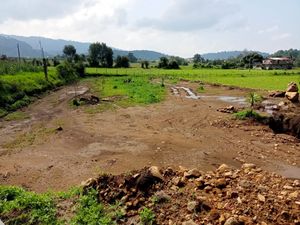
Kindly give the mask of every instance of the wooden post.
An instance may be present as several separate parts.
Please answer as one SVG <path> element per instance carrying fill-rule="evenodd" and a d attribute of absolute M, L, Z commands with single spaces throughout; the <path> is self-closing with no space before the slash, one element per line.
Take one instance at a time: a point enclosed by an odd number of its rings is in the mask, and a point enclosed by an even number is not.
<path fill-rule="evenodd" d="M 45 58 L 44 51 L 41 44 L 41 41 L 39 41 L 40 46 L 42 55 L 43 63 L 43 68 L 46 81 L 48 81 L 48 73 L 47 66 L 47 62 Z"/>

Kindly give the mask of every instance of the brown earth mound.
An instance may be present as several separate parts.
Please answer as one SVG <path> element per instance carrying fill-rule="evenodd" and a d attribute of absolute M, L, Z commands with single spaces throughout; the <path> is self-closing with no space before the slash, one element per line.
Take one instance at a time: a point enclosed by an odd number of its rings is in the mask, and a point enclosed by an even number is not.
<path fill-rule="evenodd" d="M 92 187 L 99 191 L 99 201 L 111 204 L 117 202 L 125 207 L 125 217 L 118 222 L 118 224 L 139 224 L 139 212 L 146 207 L 155 213 L 155 224 L 223 224 L 227 225 L 240 224 L 300 224 L 300 181 L 296 180 L 286 179 L 273 173 L 266 172 L 252 164 L 244 164 L 241 169 L 232 169 L 223 163 L 216 171 L 204 173 L 196 169 L 188 170 L 181 167 L 178 171 L 171 168 L 160 170 L 156 167 L 145 168 L 139 171 L 135 171 L 130 174 L 124 174 L 115 176 L 109 175 L 103 175 L 95 179 L 90 179 L 83 184 L 85 190 Z"/>

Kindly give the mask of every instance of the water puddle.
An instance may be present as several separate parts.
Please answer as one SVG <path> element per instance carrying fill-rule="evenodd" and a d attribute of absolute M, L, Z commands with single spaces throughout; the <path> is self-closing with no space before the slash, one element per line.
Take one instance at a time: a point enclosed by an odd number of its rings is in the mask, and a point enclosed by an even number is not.
<path fill-rule="evenodd" d="M 201 97 L 202 96 L 198 96 L 194 93 L 192 91 L 190 88 L 182 87 L 178 87 L 184 90 L 187 94 L 187 96 L 185 96 L 186 98 L 193 99 L 200 99 Z"/>
<path fill-rule="evenodd" d="M 217 100 L 218 99 L 225 102 L 231 103 L 246 104 L 246 99 L 245 97 L 241 97 L 225 96 L 217 96 Z"/>

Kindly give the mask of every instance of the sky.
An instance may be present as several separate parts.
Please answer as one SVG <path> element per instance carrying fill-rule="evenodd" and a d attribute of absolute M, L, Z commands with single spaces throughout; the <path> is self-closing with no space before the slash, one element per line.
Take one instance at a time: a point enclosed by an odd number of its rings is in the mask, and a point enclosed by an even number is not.
<path fill-rule="evenodd" d="M 0 33 L 27 36 L 42 36 L 57 39 L 63 39 L 88 42 L 104 42 L 113 47 L 126 50 L 143 49 L 159 51 L 167 54 L 185 57 L 191 57 L 196 53 L 203 53 L 246 49 L 272 53 L 280 49 L 300 48 L 300 0 L 176 0 L 50 0 L 1 0 L 0 13 Z"/>

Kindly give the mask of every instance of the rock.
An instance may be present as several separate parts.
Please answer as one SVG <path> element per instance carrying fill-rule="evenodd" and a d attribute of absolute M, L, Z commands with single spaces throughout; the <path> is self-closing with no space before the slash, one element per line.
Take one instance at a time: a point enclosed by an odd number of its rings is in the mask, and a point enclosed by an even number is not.
<path fill-rule="evenodd" d="M 265 197 L 263 195 L 259 194 L 257 196 L 259 201 L 264 202 L 265 202 Z"/>
<path fill-rule="evenodd" d="M 288 190 L 293 190 L 293 187 L 288 185 L 286 185 L 282 187 L 285 189 Z"/>
<path fill-rule="evenodd" d="M 223 165 L 220 165 L 218 169 L 217 170 L 217 171 L 222 173 L 225 172 L 229 171 L 230 169 L 231 168 L 227 165 L 225 164 L 221 164 Z"/>
<path fill-rule="evenodd" d="M 151 166 L 149 169 L 150 174 L 155 177 L 161 180 L 164 180 L 164 178 L 159 169 L 157 166 Z"/>
<path fill-rule="evenodd" d="M 232 217 L 229 218 L 229 220 L 228 218 L 224 224 L 225 225 L 241 225 L 241 224 L 236 218 Z"/>
<path fill-rule="evenodd" d="M 288 85 L 286 92 L 298 92 L 298 87 L 296 83 L 294 82 L 290 82 Z"/>
<path fill-rule="evenodd" d="M 269 92 L 269 97 L 285 97 L 285 92 L 283 91 L 273 91 Z"/>
<path fill-rule="evenodd" d="M 172 179 L 172 183 L 177 186 L 179 187 L 183 187 L 185 184 L 185 182 L 180 178 L 182 177 L 175 177 Z"/>
<path fill-rule="evenodd" d="M 190 170 L 186 172 L 184 172 L 184 177 L 189 178 L 196 178 L 201 176 L 201 172 L 197 169 L 193 168 L 195 169 Z"/>
<path fill-rule="evenodd" d="M 220 189 L 222 189 L 226 187 L 227 186 L 227 182 L 225 178 L 219 178 L 221 179 L 217 179 L 215 182 L 215 186 Z"/>
<path fill-rule="evenodd" d="M 60 126 L 55 129 L 57 131 L 63 131 L 63 128 Z"/>
<path fill-rule="evenodd" d="M 252 169 L 256 168 L 256 165 L 251 163 L 246 163 L 242 165 L 242 169 Z"/>
<path fill-rule="evenodd" d="M 88 180 L 81 182 L 81 186 L 84 188 L 90 187 L 91 186 L 96 183 L 96 180 L 93 178 L 89 178 Z"/>
<path fill-rule="evenodd" d="M 193 221 L 194 220 L 189 220 L 187 221 L 182 223 L 182 225 L 196 225 L 198 224 Z"/>
<path fill-rule="evenodd" d="M 246 180 L 242 180 L 239 182 L 239 186 L 240 186 L 244 188 L 249 188 L 254 184 L 251 182 Z"/>
<path fill-rule="evenodd" d="M 300 181 L 298 180 L 294 180 L 293 185 L 293 186 L 298 187 L 300 187 Z"/>
<path fill-rule="evenodd" d="M 299 196 L 298 191 L 297 191 L 290 193 L 288 196 L 289 198 L 294 199 L 298 198 L 298 194 Z"/>
<path fill-rule="evenodd" d="M 297 92 L 286 92 L 285 95 L 286 98 L 292 102 L 298 102 L 299 100 L 299 93 Z"/>
<path fill-rule="evenodd" d="M 170 201 L 171 197 L 163 191 L 162 190 L 157 192 L 154 194 L 155 199 L 156 197 L 157 203 L 167 202 Z"/>
<path fill-rule="evenodd" d="M 187 206 L 187 210 L 190 212 L 195 212 L 198 204 L 196 201 L 192 201 L 188 202 Z"/>

